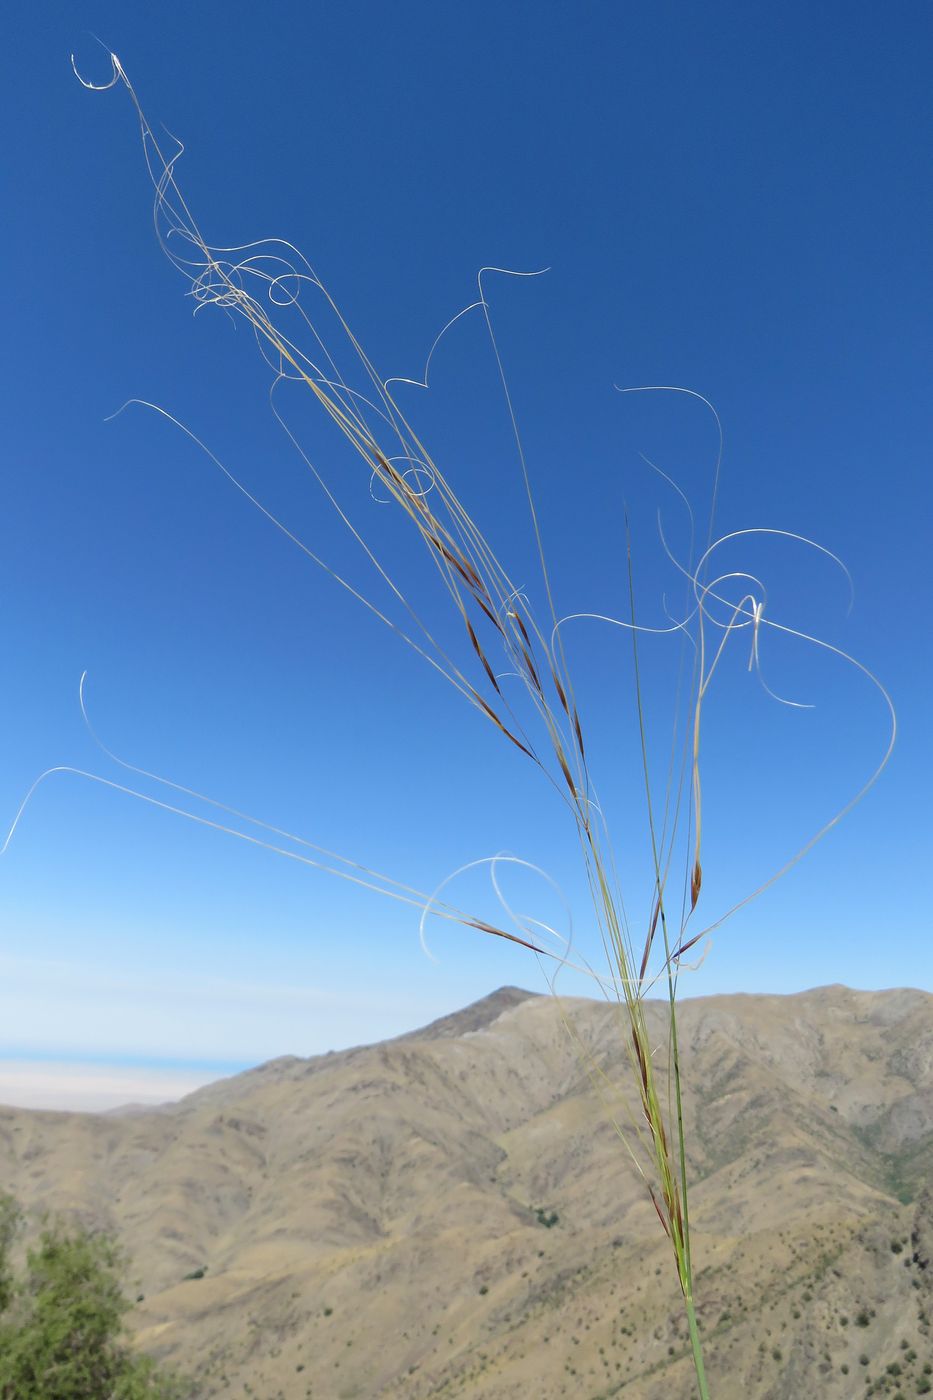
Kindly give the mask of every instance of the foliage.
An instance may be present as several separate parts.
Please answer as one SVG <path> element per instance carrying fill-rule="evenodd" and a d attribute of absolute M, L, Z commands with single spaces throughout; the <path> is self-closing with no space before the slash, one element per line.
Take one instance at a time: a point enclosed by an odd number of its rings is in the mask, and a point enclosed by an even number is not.
<path fill-rule="evenodd" d="M 20 1211 L 15 1201 L 8 1195 L 0 1194 L 0 1318 L 5 1312 L 13 1299 L 14 1285 L 10 1262 L 10 1252 L 20 1221 Z"/>
<path fill-rule="evenodd" d="M 126 1338 L 124 1319 L 131 1305 L 123 1293 L 120 1277 L 126 1260 L 111 1236 L 52 1224 L 43 1229 L 37 1246 L 28 1251 L 24 1273 L 17 1279 L 10 1263 L 10 1251 L 21 1215 L 11 1197 L 0 1197 L 0 1397 L 4 1400 L 115 1400 L 180 1400 L 191 1391 L 175 1377 L 160 1370 L 150 1358 L 133 1353 Z"/>

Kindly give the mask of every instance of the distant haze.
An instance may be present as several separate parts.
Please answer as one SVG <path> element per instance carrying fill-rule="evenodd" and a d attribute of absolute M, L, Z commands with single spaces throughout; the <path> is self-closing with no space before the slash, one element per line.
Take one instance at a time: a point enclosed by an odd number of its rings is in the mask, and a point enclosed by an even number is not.
<path fill-rule="evenodd" d="M 106 1111 L 129 1104 L 154 1105 L 177 1100 L 219 1077 L 217 1071 L 178 1068 L 113 1065 L 75 1061 L 19 1060 L 0 1059 L 0 1104 L 25 1108 L 82 1111 Z"/>

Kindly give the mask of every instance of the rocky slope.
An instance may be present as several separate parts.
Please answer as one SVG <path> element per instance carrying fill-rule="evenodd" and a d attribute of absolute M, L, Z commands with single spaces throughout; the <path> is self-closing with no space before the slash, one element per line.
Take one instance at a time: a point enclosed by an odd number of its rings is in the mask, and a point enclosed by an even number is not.
<path fill-rule="evenodd" d="M 627 1124 L 625 1039 L 617 1011 L 603 1003 L 554 1000 L 506 988 L 480 1003 L 399 1040 L 307 1060 L 288 1057 L 210 1086 L 167 1108 L 122 1117 L 0 1110 L 0 1181 L 28 1208 L 70 1212 L 116 1231 L 132 1257 L 139 1344 L 197 1374 L 199 1395 L 280 1400 L 442 1400 L 555 1400 L 559 1397 L 690 1400 L 695 1390 L 677 1289 L 664 1235 L 609 1115 Z M 683 1002 L 678 1021 L 685 1071 L 697 1288 L 711 1384 L 715 1400 L 791 1400 L 933 1394 L 933 996 L 915 990 L 865 993 L 832 986 L 792 997 L 728 996 Z M 651 1010 L 661 1065 L 667 1041 L 664 1007 Z M 565 1023 L 586 1049 L 589 1073 Z"/>

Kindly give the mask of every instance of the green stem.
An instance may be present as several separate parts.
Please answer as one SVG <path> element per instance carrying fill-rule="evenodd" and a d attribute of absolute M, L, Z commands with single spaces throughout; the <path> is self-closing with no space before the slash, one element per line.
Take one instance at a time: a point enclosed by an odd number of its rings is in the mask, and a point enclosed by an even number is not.
<path fill-rule="evenodd" d="M 699 1392 L 700 1400 L 709 1400 L 709 1392 L 706 1379 L 701 1345 L 692 1296 L 685 1294 L 685 1304 Z"/>

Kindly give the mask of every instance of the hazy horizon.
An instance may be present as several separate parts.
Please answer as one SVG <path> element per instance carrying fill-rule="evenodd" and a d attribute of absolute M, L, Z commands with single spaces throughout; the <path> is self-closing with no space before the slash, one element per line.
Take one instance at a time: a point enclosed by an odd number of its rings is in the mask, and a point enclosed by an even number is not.
<path fill-rule="evenodd" d="M 19 1050 L 0 1041 L 0 1107 L 81 1112 L 106 1112 L 127 1107 L 154 1107 L 172 1102 L 217 1081 L 258 1067 L 264 1060 L 191 1060 L 112 1054 L 69 1053 L 64 1049 L 39 1055 L 29 1049 Z M 310 1058 L 373 1044 L 424 1029 L 431 1022 L 463 1010 L 473 1002 L 462 1005 L 438 1007 L 415 1024 L 399 1024 L 382 1037 L 352 1036 L 333 1043 L 319 1044 L 272 1057 Z M 845 986 L 848 991 L 871 992 L 924 991 L 914 987 L 860 988 Z M 831 984 L 776 995 L 793 996 L 835 989 L 842 984 Z M 533 988 L 521 987 L 532 996 L 536 995 Z M 731 993 L 726 996 L 745 996 L 749 993 Z M 696 1000 L 688 995 L 681 1000 Z"/>

